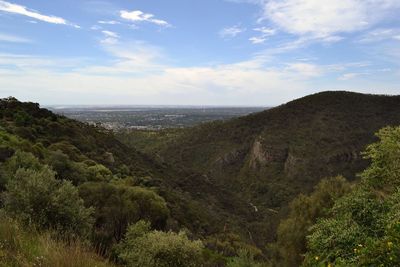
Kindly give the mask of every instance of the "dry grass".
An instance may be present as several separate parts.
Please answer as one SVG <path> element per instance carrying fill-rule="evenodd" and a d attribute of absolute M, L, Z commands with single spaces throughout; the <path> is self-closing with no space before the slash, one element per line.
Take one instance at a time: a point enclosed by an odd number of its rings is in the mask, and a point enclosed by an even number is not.
<path fill-rule="evenodd" d="M 110 267 L 115 266 L 106 260 L 100 257 L 95 253 L 90 251 L 85 245 L 80 242 L 67 243 L 55 240 L 48 233 L 40 234 L 34 230 L 30 230 L 22 229 L 20 225 L 15 221 L 4 216 L 4 214 L 0 212 L 0 267 L 10 267 L 14 266 L 29 267 L 33 266 L 54 267 Z"/>

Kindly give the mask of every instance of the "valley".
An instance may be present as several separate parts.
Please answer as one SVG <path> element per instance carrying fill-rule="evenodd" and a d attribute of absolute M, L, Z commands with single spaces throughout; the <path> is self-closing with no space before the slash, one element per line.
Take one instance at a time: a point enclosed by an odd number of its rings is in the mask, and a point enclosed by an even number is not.
<path fill-rule="evenodd" d="M 117 131 L 111 131 L 98 124 L 80 122 L 41 108 L 35 103 L 23 103 L 13 98 L 2 99 L 0 107 L 1 120 L 0 159 L 1 188 L 10 190 L 9 177 L 21 175 L 21 168 L 32 169 L 32 175 L 40 175 L 35 168 L 54 170 L 54 179 L 69 182 L 77 191 L 87 209 L 92 209 L 93 228 L 86 233 L 92 243 L 103 248 L 102 256 L 112 259 L 113 249 L 121 243 L 129 226 L 145 219 L 153 231 L 174 232 L 186 229 L 192 239 L 200 241 L 209 254 L 203 261 L 212 266 L 223 266 L 232 259 L 240 256 L 240 251 L 245 250 L 252 254 L 251 259 L 269 266 L 296 266 L 302 258 L 298 256 L 305 252 L 303 247 L 306 230 L 299 231 L 300 244 L 292 249 L 300 251 L 282 259 L 291 243 L 282 241 L 287 234 L 285 226 L 293 215 L 293 207 L 298 199 L 309 194 L 315 198 L 321 197 L 312 190 L 321 190 L 327 194 L 321 205 L 331 205 L 334 192 L 348 192 L 349 184 L 359 184 L 359 175 L 371 162 L 362 153 L 368 145 L 377 141 L 375 133 L 384 127 L 400 125 L 400 96 L 367 95 L 349 92 L 323 92 L 289 102 L 277 107 L 240 117 L 201 123 L 191 127 L 141 130 L 124 128 Z M 24 215 L 36 221 L 36 214 L 23 211 Z M 11 194 L 3 191 L 12 201 Z M 61 227 L 55 218 L 52 222 Z"/>

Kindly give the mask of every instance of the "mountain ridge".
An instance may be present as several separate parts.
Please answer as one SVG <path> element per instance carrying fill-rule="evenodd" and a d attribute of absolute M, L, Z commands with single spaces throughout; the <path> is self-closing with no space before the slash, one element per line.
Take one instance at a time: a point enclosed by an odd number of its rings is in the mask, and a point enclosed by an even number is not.
<path fill-rule="evenodd" d="M 368 95 L 343 91 L 328 91 L 304 97 L 265 111 L 223 122 L 212 122 L 179 131 L 157 144 L 157 139 L 149 150 L 143 150 L 170 165 L 197 173 L 214 184 L 219 185 L 247 200 L 248 203 L 257 206 L 257 219 L 248 224 L 250 232 L 254 232 L 253 236 L 266 238 L 272 242 L 278 221 L 285 216 L 288 203 L 299 193 L 309 193 L 322 178 L 342 174 L 350 180 L 356 179 L 356 174 L 362 170 L 368 163 L 360 153 L 367 145 L 375 140 L 374 133 L 382 127 L 400 124 L 400 96 Z M 266 230 L 260 232 L 258 225 L 262 221 Z M 262 244 L 262 238 L 256 242 Z M 122 140 L 127 140 L 126 135 Z M 136 138 L 134 132 L 132 138 Z"/>
<path fill-rule="evenodd" d="M 350 180 L 356 179 L 356 174 L 369 163 L 359 154 L 369 144 L 375 140 L 374 133 L 382 127 L 400 124 L 400 96 L 381 96 L 344 92 L 324 92 L 301 98 L 262 112 L 222 122 L 218 121 L 203 124 L 190 128 L 159 131 L 134 131 L 126 133 L 113 133 L 104 129 L 75 121 L 40 108 L 36 103 L 22 103 L 14 99 L 3 99 L 0 103 L 0 130 L 17 136 L 23 140 L 20 148 L 32 153 L 39 158 L 43 158 L 42 151 L 62 151 L 70 160 L 90 166 L 97 163 L 102 164 L 111 170 L 117 179 L 132 175 L 135 185 L 153 190 L 165 199 L 171 215 L 165 224 L 167 229 L 178 230 L 183 227 L 189 229 L 195 236 L 203 238 L 210 244 L 215 244 L 221 238 L 227 238 L 228 233 L 238 234 L 240 242 L 256 245 L 265 252 L 266 244 L 275 241 L 278 223 L 286 216 L 289 202 L 299 194 L 309 193 L 322 178 L 342 174 Z M 0 162 L 11 156 L 10 152 L 13 148 L 0 146 Z M 67 178 L 75 173 L 60 169 L 61 178 Z M 77 175 L 71 182 L 79 185 L 82 181 Z M 134 142 L 139 135 L 139 142 Z"/>

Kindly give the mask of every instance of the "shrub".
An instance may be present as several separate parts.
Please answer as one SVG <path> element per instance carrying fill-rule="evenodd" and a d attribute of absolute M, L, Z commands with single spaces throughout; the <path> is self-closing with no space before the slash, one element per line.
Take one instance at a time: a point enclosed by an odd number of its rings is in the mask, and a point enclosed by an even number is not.
<path fill-rule="evenodd" d="M 289 206 L 290 210 L 287 218 L 280 222 L 277 233 L 277 240 L 276 244 L 273 244 L 272 248 L 277 250 L 276 261 L 283 266 L 297 266 L 302 262 L 304 253 L 306 252 L 306 237 L 309 233 L 309 228 L 314 224 L 315 224 L 318 218 L 326 217 L 328 214 L 328 210 L 334 205 L 334 201 L 350 191 L 350 184 L 345 178 L 338 176 L 324 179 L 315 187 L 314 192 L 307 196 L 301 194 L 293 200 Z"/>
<path fill-rule="evenodd" d="M 255 257 L 254 255 L 251 251 L 245 250 L 240 250 L 238 256 L 233 258 L 229 261 L 228 262 L 227 267 L 259 267 L 266 266 L 262 263 L 258 263 L 255 259 Z"/>
<path fill-rule="evenodd" d="M 177 233 L 156 231 L 150 231 L 150 223 L 143 221 L 139 221 L 139 222 L 129 227 L 125 238 L 117 248 L 120 259 L 130 267 L 196 267 L 202 265 L 202 256 L 203 244 L 199 241 L 191 241 L 184 232 Z"/>
<path fill-rule="evenodd" d="M 101 243 L 102 246 L 108 247 L 115 242 L 119 242 L 124 235 L 129 224 L 131 224 L 143 219 L 151 222 L 153 227 L 159 228 L 163 228 L 169 215 L 169 210 L 164 199 L 151 190 L 139 187 L 134 187 L 121 184 L 116 184 L 101 182 L 91 182 L 83 184 L 79 188 L 79 192 L 81 196 L 85 201 L 86 205 L 95 207 L 96 226 L 95 231 L 95 243 Z"/>
<path fill-rule="evenodd" d="M 400 128 L 387 127 L 379 131 L 377 135 L 380 140 L 376 143 L 369 146 L 364 154 L 366 158 L 371 159 L 371 164 L 361 175 L 362 179 L 360 184 L 349 194 L 337 200 L 330 212 L 331 217 L 320 221 L 312 227 L 311 233 L 308 237 L 308 251 L 305 258 L 304 266 L 311 266 L 331 264 L 338 266 L 400 266 L 400 214 L 399 210 L 400 192 Z"/>
<path fill-rule="evenodd" d="M 77 189 L 69 182 L 65 181 L 59 181 L 55 179 L 55 174 L 49 167 L 45 166 L 40 170 L 24 169 L 18 169 L 14 177 L 13 176 L 6 186 L 7 191 L 4 194 L 4 203 L 6 211 L 13 216 L 20 218 L 26 223 L 33 223 L 40 228 L 45 229 L 53 228 L 64 234 L 71 236 L 87 234 L 91 228 L 92 220 L 91 216 L 93 211 L 91 208 L 85 208 L 83 204 L 83 200 L 79 197 Z"/>

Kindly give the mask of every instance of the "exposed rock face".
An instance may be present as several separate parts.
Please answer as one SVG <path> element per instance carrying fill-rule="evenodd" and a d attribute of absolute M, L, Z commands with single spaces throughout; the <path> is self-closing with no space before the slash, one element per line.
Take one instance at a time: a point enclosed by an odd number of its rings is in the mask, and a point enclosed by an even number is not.
<path fill-rule="evenodd" d="M 260 140 L 256 140 L 253 145 L 251 152 L 250 160 L 250 164 L 251 168 L 255 168 L 260 165 L 266 164 L 268 162 L 272 160 L 272 155 L 269 154 L 264 151 L 262 144 Z"/>
<path fill-rule="evenodd" d="M 286 159 L 287 155 L 287 149 L 282 149 L 271 146 L 265 146 L 260 139 L 257 139 L 254 143 L 251 150 L 250 159 L 250 167 L 253 168 L 257 168 L 257 167 L 265 165 L 272 162 L 280 162 L 284 163 Z"/>
<path fill-rule="evenodd" d="M 299 158 L 295 156 L 291 153 L 289 152 L 287 155 L 287 157 L 284 166 L 284 170 L 287 175 L 290 176 L 294 175 L 296 167 L 301 161 L 301 158 Z"/>

